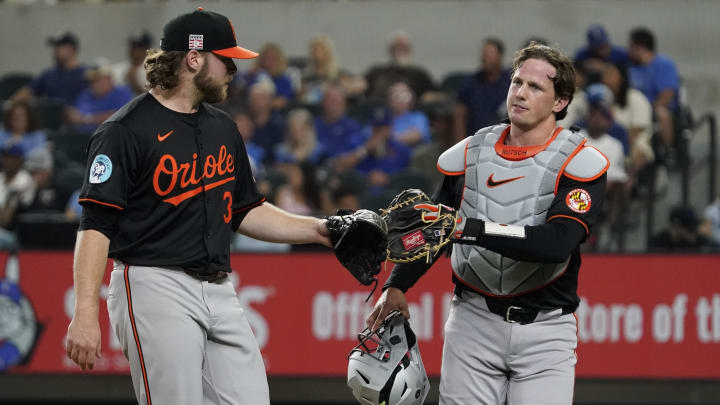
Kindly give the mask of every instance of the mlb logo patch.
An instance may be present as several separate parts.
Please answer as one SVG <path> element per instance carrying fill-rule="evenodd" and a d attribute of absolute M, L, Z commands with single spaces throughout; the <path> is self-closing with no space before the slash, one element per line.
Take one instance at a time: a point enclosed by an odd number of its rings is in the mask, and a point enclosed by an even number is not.
<path fill-rule="evenodd" d="M 188 48 L 191 50 L 202 50 L 203 48 L 203 36 L 201 33 L 200 35 L 194 34 L 190 34 L 189 37 L 189 44 Z"/>

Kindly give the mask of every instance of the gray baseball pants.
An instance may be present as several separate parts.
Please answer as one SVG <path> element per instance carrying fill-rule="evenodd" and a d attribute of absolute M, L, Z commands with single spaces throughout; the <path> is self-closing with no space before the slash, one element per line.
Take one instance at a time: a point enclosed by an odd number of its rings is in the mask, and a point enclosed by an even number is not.
<path fill-rule="evenodd" d="M 509 323 L 499 316 L 489 311 L 484 298 L 476 293 L 464 290 L 461 297 L 454 295 L 445 328 L 440 390 L 440 405 L 527 405 L 572 405 L 576 359 L 575 352 L 577 341 L 577 322 L 573 314 L 563 314 L 561 309 L 550 312 L 540 312 L 534 322 L 529 324 Z"/>
<path fill-rule="evenodd" d="M 229 278 L 214 282 L 200 281 L 181 271 L 157 267 L 127 266 L 116 261 L 111 276 L 108 301 L 108 309 L 112 326 L 130 363 L 132 381 L 138 403 L 145 405 L 269 405 L 269 394 L 264 365 L 257 343 Z"/>

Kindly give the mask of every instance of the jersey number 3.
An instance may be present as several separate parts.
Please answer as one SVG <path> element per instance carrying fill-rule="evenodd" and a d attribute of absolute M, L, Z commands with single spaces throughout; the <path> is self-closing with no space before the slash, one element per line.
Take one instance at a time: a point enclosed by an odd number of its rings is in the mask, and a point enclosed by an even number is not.
<path fill-rule="evenodd" d="M 223 218 L 225 223 L 229 223 L 232 217 L 232 195 L 229 191 L 225 191 L 224 195 L 223 196 L 223 200 L 227 200 L 227 211 L 224 215 Z"/>

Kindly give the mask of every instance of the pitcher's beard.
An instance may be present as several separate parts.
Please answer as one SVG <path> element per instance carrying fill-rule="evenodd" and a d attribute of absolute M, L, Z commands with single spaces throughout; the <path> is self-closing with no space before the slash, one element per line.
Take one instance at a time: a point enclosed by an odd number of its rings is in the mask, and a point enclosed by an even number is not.
<path fill-rule="evenodd" d="M 200 96 L 199 98 L 199 102 L 217 103 L 225 100 L 227 96 L 227 88 L 225 84 L 218 84 L 212 80 L 208 73 L 208 66 L 206 63 L 197 75 L 193 79 L 195 85 L 198 90 Z"/>

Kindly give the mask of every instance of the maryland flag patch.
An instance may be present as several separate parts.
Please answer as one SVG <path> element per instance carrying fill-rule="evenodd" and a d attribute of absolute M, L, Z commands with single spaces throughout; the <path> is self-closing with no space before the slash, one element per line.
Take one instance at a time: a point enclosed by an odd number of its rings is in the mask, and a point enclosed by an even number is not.
<path fill-rule="evenodd" d="M 565 200 L 568 207 L 574 212 L 583 214 L 589 212 L 591 205 L 591 198 L 589 194 L 586 190 L 582 189 L 574 189 L 568 193 Z"/>

